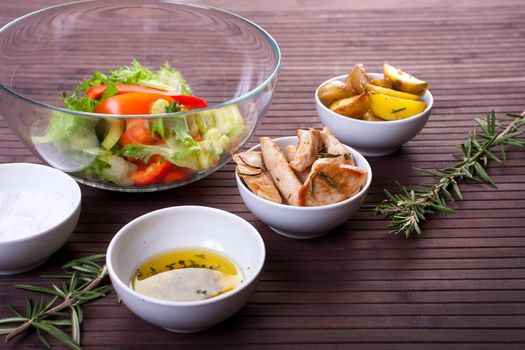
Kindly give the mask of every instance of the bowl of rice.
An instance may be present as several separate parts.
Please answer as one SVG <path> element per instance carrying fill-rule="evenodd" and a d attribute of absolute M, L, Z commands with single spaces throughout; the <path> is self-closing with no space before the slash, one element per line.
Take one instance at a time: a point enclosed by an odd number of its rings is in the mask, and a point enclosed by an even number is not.
<path fill-rule="evenodd" d="M 43 263 L 67 241 L 77 225 L 80 213 L 81 193 L 79 186 L 71 177 L 60 171 L 45 165 L 23 163 L 0 164 L 0 275 L 14 274 L 24 272 L 36 267 Z"/>

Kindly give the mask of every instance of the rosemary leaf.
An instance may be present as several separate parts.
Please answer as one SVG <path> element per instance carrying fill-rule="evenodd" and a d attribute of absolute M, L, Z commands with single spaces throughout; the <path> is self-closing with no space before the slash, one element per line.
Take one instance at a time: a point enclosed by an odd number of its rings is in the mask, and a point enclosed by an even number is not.
<path fill-rule="evenodd" d="M 493 160 L 499 163 L 503 162 L 502 161 L 499 157 L 495 156 L 497 155 L 493 153 L 488 150 L 487 151 L 486 149 L 485 154 L 488 156 Z"/>
<path fill-rule="evenodd" d="M 433 177 L 437 177 L 439 178 L 441 176 L 437 171 L 429 169 L 426 169 L 415 167 L 412 168 L 422 173 L 427 174 Z"/>
<path fill-rule="evenodd" d="M 15 315 L 18 317 L 23 317 L 21 313 L 20 313 L 15 309 L 11 306 L 9 305 L 5 306 Z M 1 324 L 1 320 L 0 322 Z"/>
<path fill-rule="evenodd" d="M 36 331 L 38 339 L 47 349 L 51 347 L 46 338 L 46 334 L 50 335 L 71 349 L 80 349 L 81 330 L 80 326 L 83 320 L 83 313 L 81 305 L 88 302 L 102 297 L 108 294 L 111 290 L 107 277 L 108 275 L 107 266 L 99 264 L 97 260 L 104 258 L 104 255 L 96 255 L 74 260 L 65 265 L 63 273 L 54 277 L 66 279 L 61 285 L 51 284 L 51 288 L 34 285 L 18 285 L 14 287 L 32 292 L 41 293 L 36 299 L 26 298 L 25 317 L 11 306 L 7 306 L 14 316 L 0 319 L 0 324 L 9 325 L 0 329 L 0 334 L 6 335 L 5 341 L 8 342 L 19 335 L 32 329 Z M 65 328 L 71 330 L 71 336 L 60 329 Z M 48 300 L 43 299 L 45 295 Z"/>
<path fill-rule="evenodd" d="M 495 184 L 489 176 L 488 174 L 480 163 L 476 162 L 474 163 L 474 167 L 479 176 L 484 180 L 484 181 L 489 183 L 495 187 L 496 186 Z"/>
<path fill-rule="evenodd" d="M 326 152 L 320 152 L 317 154 L 317 158 L 336 158 L 342 156 L 339 154 L 333 154 Z"/>
<path fill-rule="evenodd" d="M 5 318 L 0 320 L 0 324 L 10 323 L 19 322 L 24 322 L 28 320 L 28 318 L 20 317 L 12 317 L 8 318 Z"/>
<path fill-rule="evenodd" d="M 450 201 L 454 201 L 454 199 L 450 193 L 446 188 L 443 188 L 443 194 L 446 199 Z"/>
<path fill-rule="evenodd" d="M 76 305 L 75 308 L 76 308 L 78 320 L 80 324 L 83 322 L 83 311 L 81 307 L 79 306 L 81 305 Z"/>
<path fill-rule="evenodd" d="M 12 332 L 17 328 L 15 327 L 0 327 L 0 335 L 4 335 L 8 334 Z"/>
<path fill-rule="evenodd" d="M 335 189 L 337 189 L 337 185 L 333 179 L 329 176 L 323 173 L 324 172 L 320 172 L 318 173 L 321 178 L 326 183 L 331 187 Z"/>
<path fill-rule="evenodd" d="M 64 319 L 60 320 L 46 320 L 46 323 L 57 326 L 70 326 L 72 325 L 72 321 L 68 319 Z"/>
<path fill-rule="evenodd" d="M 70 307 L 71 313 L 71 337 L 75 344 L 79 345 L 80 343 L 80 324 L 79 319 L 76 308 L 74 307 Z"/>
<path fill-rule="evenodd" d="M 55 290 L 56 291 L 56 295 L 58 295 L 65 298 L 67 293 L 63 293 L 65 292 L 56 285 L 54 283 L 52 286 Z"/>
<path fill-rule="evenodd" d="M 31 324 L 36 328 L 49 334 L 71 349 L 78 350 L 82 350 L 74 341 L 70 336 L 58 328 L 48 323 L 41 321 L 36 321 Z"/>
<path fill-rule="evenodd" d="M 32 285 L 15 285 L 14 287 L 19 289 L 28 290 L 30 291 L 44 293 L 53 295 L 57 295 L 57 293 L 54 289 L 50 289 L 50 288 Z"/>
<path fill-rule="evenodd" d="M 525 140 L 520 138 L 524 131 L 520 129 L 525 125 L 525 110 L 521 115 L 511 114 L 506 115 L 515 119 L 505 126 L 498 122 L 494 111 L 488 113 L 485 119 L 477 119 L 475 128 L 466 137 L 466 141 L 459 146 L 460 153 L 459 162 L 448 167 L 440 169 L 425 169 L 415 168 L 416 171 L 432 176 L 437 182 L 430 184 L 426 183 L 419 185 L 420 189 L 412 189 L 404 186 L 397 182 L 400 194 L 393 194 L 384 189 L 386 199 L 377 205 L 374 210 L 375 215 L 381 215 L 390 220 L 387 227 L 393 234 L 404 233 L 406 237 L 410 237 L 413 233 L 421 234 L 422 230 L 420 224 L 430 215 L 434 213 L 447 214 L 455 211 L 446 205 L 448 201 L 454 201 L 451 190 L 459 200 L 463 199 L 460 189 L 459 184 L 466 181 L 489 184 L 496 187 L 496 185 L 485 169 L 490 160 L 500 163 L 507 159 L 505 147 L 525 147 Z M 501 158 L 490 149 L 498 148 Z"/>
<path fill-rule="evenodd" d="M 456 182 L 453 182 L 452 185 L 453 188 L 457 197 L 461 200 L 463 200 L 463 197 L 458 185 Z"/>
<path fill-rule="evenodd" d="M 57 300 L 59 296 L 57 294 L 55 297 L 49 300 L 45 307 L 46 309 L 50 309 L 55 303 Z"/>
<path fill-rule="evenodd" d="M 31 319 L 33 314 L 33 303 L 31 299 L 27 298 L 26 299 L 26 318 Z"/>
<path fill-rule="evenodd" d="M 37 329 L 37 335 L 42 344 L 48 349 L 52 349 L 51 345 L 49 343 L 45 337 L 44 333 L 43 335 L 40 329 Z"/>
<path fill-rule="evenodd" d="M 499 149 L 502 160 L 503 161 L 507 160 L 507 157 L 504 145 L 502 144 L 500 144 L 499 147 Z"/>

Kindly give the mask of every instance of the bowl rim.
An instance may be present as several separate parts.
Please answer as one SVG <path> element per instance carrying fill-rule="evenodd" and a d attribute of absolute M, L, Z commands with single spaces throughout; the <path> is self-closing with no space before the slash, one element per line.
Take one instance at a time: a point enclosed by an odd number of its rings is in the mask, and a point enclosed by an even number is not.
<path fill-rule="evenodd" d="M 306 212 L 318 210 L 329 210 L 333 208 L 346 205 L 356 200 L 368 191 L 372 181 L 372 168 L 366 158 L 359 152 L 353 148 L 345 144 L 342 145 L 352 152 L 352 154 L 357 154 L 362 157 L 369 170 L 367 176 L 365 183 L 359 191 L 351 197 L 339 202 L 325 205 L 315 206 L 296 206 L 285 204 L 276 203 L 258 196 L 250 190 L 248 189 L 235 170 L 234 171 L 237 185 L 241 192 L 240 185 L 243 189 L 251 197 L 261 201 L 264 203 L 288 210 L 302 211 Z M 272 140 L 277 143 L 280 141 L 287 141 L 291 139 L 298 140 L 298 136 L 283 136 L 285 137 L 273 138 Z M 246 151 L 252 151 L 261 146 L 258 144 Z"/>
<path fill-rule="evenodd" d="M 181 0 L 149 0 L 152 5 L 156 3 L 163 3 L 196 8 L 220 12 L 236 18 L 246 23 L 256 29 L 267 41 L 270 45 L 274 53 L 276 60 L 274 69 L 264 81 L 253 89 L 242 95 L 233 98 L 227 101 L 212 105 L 205 108 L 194 109 L 189 111 L 169 113 L 151 114 L 121 115 L 76 111 L 61 107 L 56 106 L 33 99 L 16 92 L 0 83 L 0 91 L 5 91 L 6 93 L 36 106 L 74 115 L 102 118 L 153 118 L 179 116 L 185 116 L 193 113 L 216 109 L 230 105 L 239 103 L 252 97 L 262 91 L 278 76 L 282 59 L 281 51 L 277 42 L 264 28 L 252 21 L 242 16 L 236 14 L 230 11 L 221 9 L 217 7 Z M 79 0 L 46 7 L 23 15 L 11 21 L 0 28 L 0 37 L 2 37 L 6 31 L 18 23 L 40 13 L 63 7 L 92 2 L 98 2 L 104 5 L 105 0 Z M 121 2 L 129 7 L 134 5 L 124 1 Z"/>
<path fill-rule="evenodd" d="M 211 207 L 194 205 L 185 205 L 181 206 L 173 206 L 160 209 L 149 212 L 138 217 L 129 222 L 118 231 L 111 240 L 106 252 L 106 263 L 111 280 L 132 296 L 146 302 L 164 306 L 187 307 L 192 307 L 205 305 L 215 303 L 236 295 L 256 281 L 263 269 L 266 257 L 266 250 L 264 241 L 256 228 L 247 221 L 236 215 L 221 209 Z M 253 269 L 254 272 L 251 278 L 244 277 L 244 283 L 240 286 L 218 296 L 196 301 L 170 301 L 154 298 L 137 292 L 119 278 L 113 266 L 112 259 L 118 239 L 126 234 L 130 227 L 135 225 L 140 222 L 151 217 L 181 210 L 193 210 L 209 212 L 214 212 L 240 222 L 247 227 L 258 243 L 258 246 L 261 252 L 261 259 Z"/>
<path fill-rule="evenodd" d="M 348 74 L 344 74 L 330 78 L 322 83 L 316 88 L 314 97 L 316 105 L 320 107 L 323 111 L 328 113 L 328 115 L 339 118 L 350 122 L 354 122 L 358 124 L 379 125 L 388 125 L 408 123 L 417 119 L 424 118 L 427 113 L 432 109 L 434 101 L 433 95 L 431 93 L 429 89 L 427 89 L 422 97 L 428 97 L 428 102 L 426 108 L 420 113 L 410 117 L 402 119 L 387 121 L 389 120 L 379 121 L 370 121 L 353 118 L 344 116 L 337 113 L 331 110 L 320 101 L 318 94 L 319 89 L 324 85 L 332 81 L 343 81 L 347 78 Z M 384 77 L 384 73 L 369 72 L 368 75 L 373 75 L 375 79 L 379 79 Z"/>
<path fill-rule="evenodd" d="M 54 167 L 35 163 L 4 163 L 0 165 L 0 171 L 4 168 L 8 167 L 21 168 L 32 168 L 31 170 L 36 172 L 47 171 L 53 173 L 53 176 L 58 176 L 64 178 L 64 184 L 68 181 L 69 187 L 73 190 L 75 198 L 70 211 L 66 216 L 54 225 L 46 229 L 24 237 L 6 240 L 0 240 L 0 246 L 7 244 L 18 243 L 35 239 L 55 231 L 58 227 L 71 218 L 80 207 L 82 200 L 82 195 L 79 184 L 70 176 Z"/>

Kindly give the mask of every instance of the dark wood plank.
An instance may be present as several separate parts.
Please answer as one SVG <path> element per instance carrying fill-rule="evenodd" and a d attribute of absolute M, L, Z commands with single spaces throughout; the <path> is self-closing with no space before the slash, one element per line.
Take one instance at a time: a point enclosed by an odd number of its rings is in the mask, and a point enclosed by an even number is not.
<path fill-rule="evenodd" d="M 385 221 L 372 215 L 371 207 L 363 208 L 352 219 L 323 238 L 307 241 L 288 240 L 275 234 L 248 210 L 238 195 L 231 164 L 198 183 L 158 194 L 127 194 L 106 192 L 82 186 L 83 204 L 79 225 L 68 243 L 41 268 L 21 275 L 0 277 L 0 304 L 23 306 L 25 292 L 13 292 L 13 283 L 35 283 L 39 274 L 56 271 L 61 264 L 73 258 L 104 251 L 115 232 L 130 220 L 149 211 L 173 205 L 193 204 L 206 205 L 230 211 L 253 223 L 267 243 L 267 260 L 259 287 L 245 307 L 231 319 L 203 333 L 191 335 L 172 334 L 143 322 L 111 296 L 86 307 L 82 342 L 86 349 L 161 349 L 178 346 L 188 349 L 206 348 L 273 349 L 432 349 L 524 349 L 525 337 L 525 151 L 512 149 L 505 164 L 490 164 L 489 172 L 499 186 L 463 185 L 465 201 L 454 203 L 455 214 L 430 219 L 424 226 L 424 236 L 407 240 L 387 234 Z M 430 179 L 414 171 L 411 167 L 442 167 L 454 161 L 453 154 L 476 119 L 493 109 L 500 114 L 523 111 L 525 88 L 525 4 L 520 0 L 487 1 L 470 0 L 418 1 L 274 0 L 255 2 L 227 0 L 201 1 L 234 11 L 264 26 L 279 42 L 283 55 L 281 74 L 272 106 L 248 145 L 253 145 L 261 135 L 276 137 L 292 134 L 296 128 L 321 127 L 313 102 L 313 92 L 320 83 L 335 75 L 344 74 L 353 63 L 362 62 L 376 71 L 385 60 L 428 80 L 436 101 L 432 116 L 424 131 L 392 156 L 370 159 L 375 178 L 365 204 L 372 205 L 383 199 L 382 188 L 396 191 L 395 178 L 411 186 Z M 39 162 L 0 118 L 0 162 Z M 30 11 L 56 4 L 61 0 L 0 2 L 0 26 Z M 11 348 L 35 348 L 39 344 L 34 336 L 16 339 Z M 60 72 L 50 82 L 62 83 Z M 0 317 L 7 315 L 6 309 L 0 309 Z M 42 94 L 55 93 L 44 88 Z"/>

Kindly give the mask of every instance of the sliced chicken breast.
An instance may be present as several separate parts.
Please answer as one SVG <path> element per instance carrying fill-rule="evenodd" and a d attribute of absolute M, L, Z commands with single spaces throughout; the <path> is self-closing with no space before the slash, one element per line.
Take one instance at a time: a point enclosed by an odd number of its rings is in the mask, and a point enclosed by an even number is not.
<path fill-rule="evenodd" d="M 283 198 L 285 200 L 291 205 L 299 205 L 298 197 L 299 191 L 302 185 L 287 161 L 280 147 L 268 137 L 261 137 L 260 141 L 262 157 L 267 170 L 270 172 L 272 178 Z"/>
<path fill-rule="evenodd" d="M 317 154 L 320 148 L 321 142 L 321 138 L 319 130 L 312 129 L 306 130 L 298 129 L 297 132 L 298 139 L 298 143 L 294 157 L 290 161 L 290 165 L 296 172 L 301 172 L 310 167 L 317 158 Z"/>
<path fill-rule="evenodd" d="M 349 198 L 358 192 L 368 176 L 366 171 L 357 167 L 346 164 L 342 164 L 340 158 L 324 158 L 316 161 L 313 165 L 309 176 L 300 191 L 299 198 L 300 205 L 305 206 L 316 206 L 336 203 Z"/>
<path fill-rule="evenodd" d="M 262 167 L 255 167 L 248 165 L 240 158 L 240 154 L 234 154 L 232 158 L 237 165 L 236 168 L 236 173 L 240 175 L 258 175 L 262 173 Z"/>
<path fill-rule="evenodd" d="M 237 155 L 242 161 L 246 165 L 258 168 L 263 168 L 263 162 L 261 152 L 257 151 L 248 151 L 241 153 L 237 154 Z"/>
<path fill-rule="evenodd" d="M 294 157 L 297 149 L 295 145 L 289 145 L 285 147 L 285 153 L 288 160 L 289 163 Z"/>
<path fill-rule="evenodd" d="M 340 155 L 343 163 L 351 165 L 355 165 L 355 163 L 352 154 L 348 152 L 345 146 L 333 135 L 328 127 L 324 127 L 320 134 L 323 146 L 326 150 L 326 153 L 332 157 L 336 155 Z"/>
<path fill-rule="evenodd" d="M 240 175 L 240 176 L 246 185 L 252 192 L 258 196 L 279 204 L 283 203 L 282 198 L 269 175 L 263 171 L 261 174 L 252 176 Z"/>
<path fill-rule="evenodd" d="M 248 188 L 256 195 L 276 203 L 282 203 L 283 201 L 269 174 L 263 170 L 262 152 L 253 152 L 246 152 L 234 155 L 233 159 L 237 164 L 236 171 Z"/>
<path fill-rule="evenodd" d="M 294 145 L 289 145 L 285 147 L 285 152 L 288 160 L 293 159 L 294 156 L 296 151 L 296 146 Z M 304 183 L 308 177 L 310 172 L 310 169 L 305 169 L 304 171 L 300 172 L 295 171 L 296 174 L 301 183 L 305 184 Z"/>

